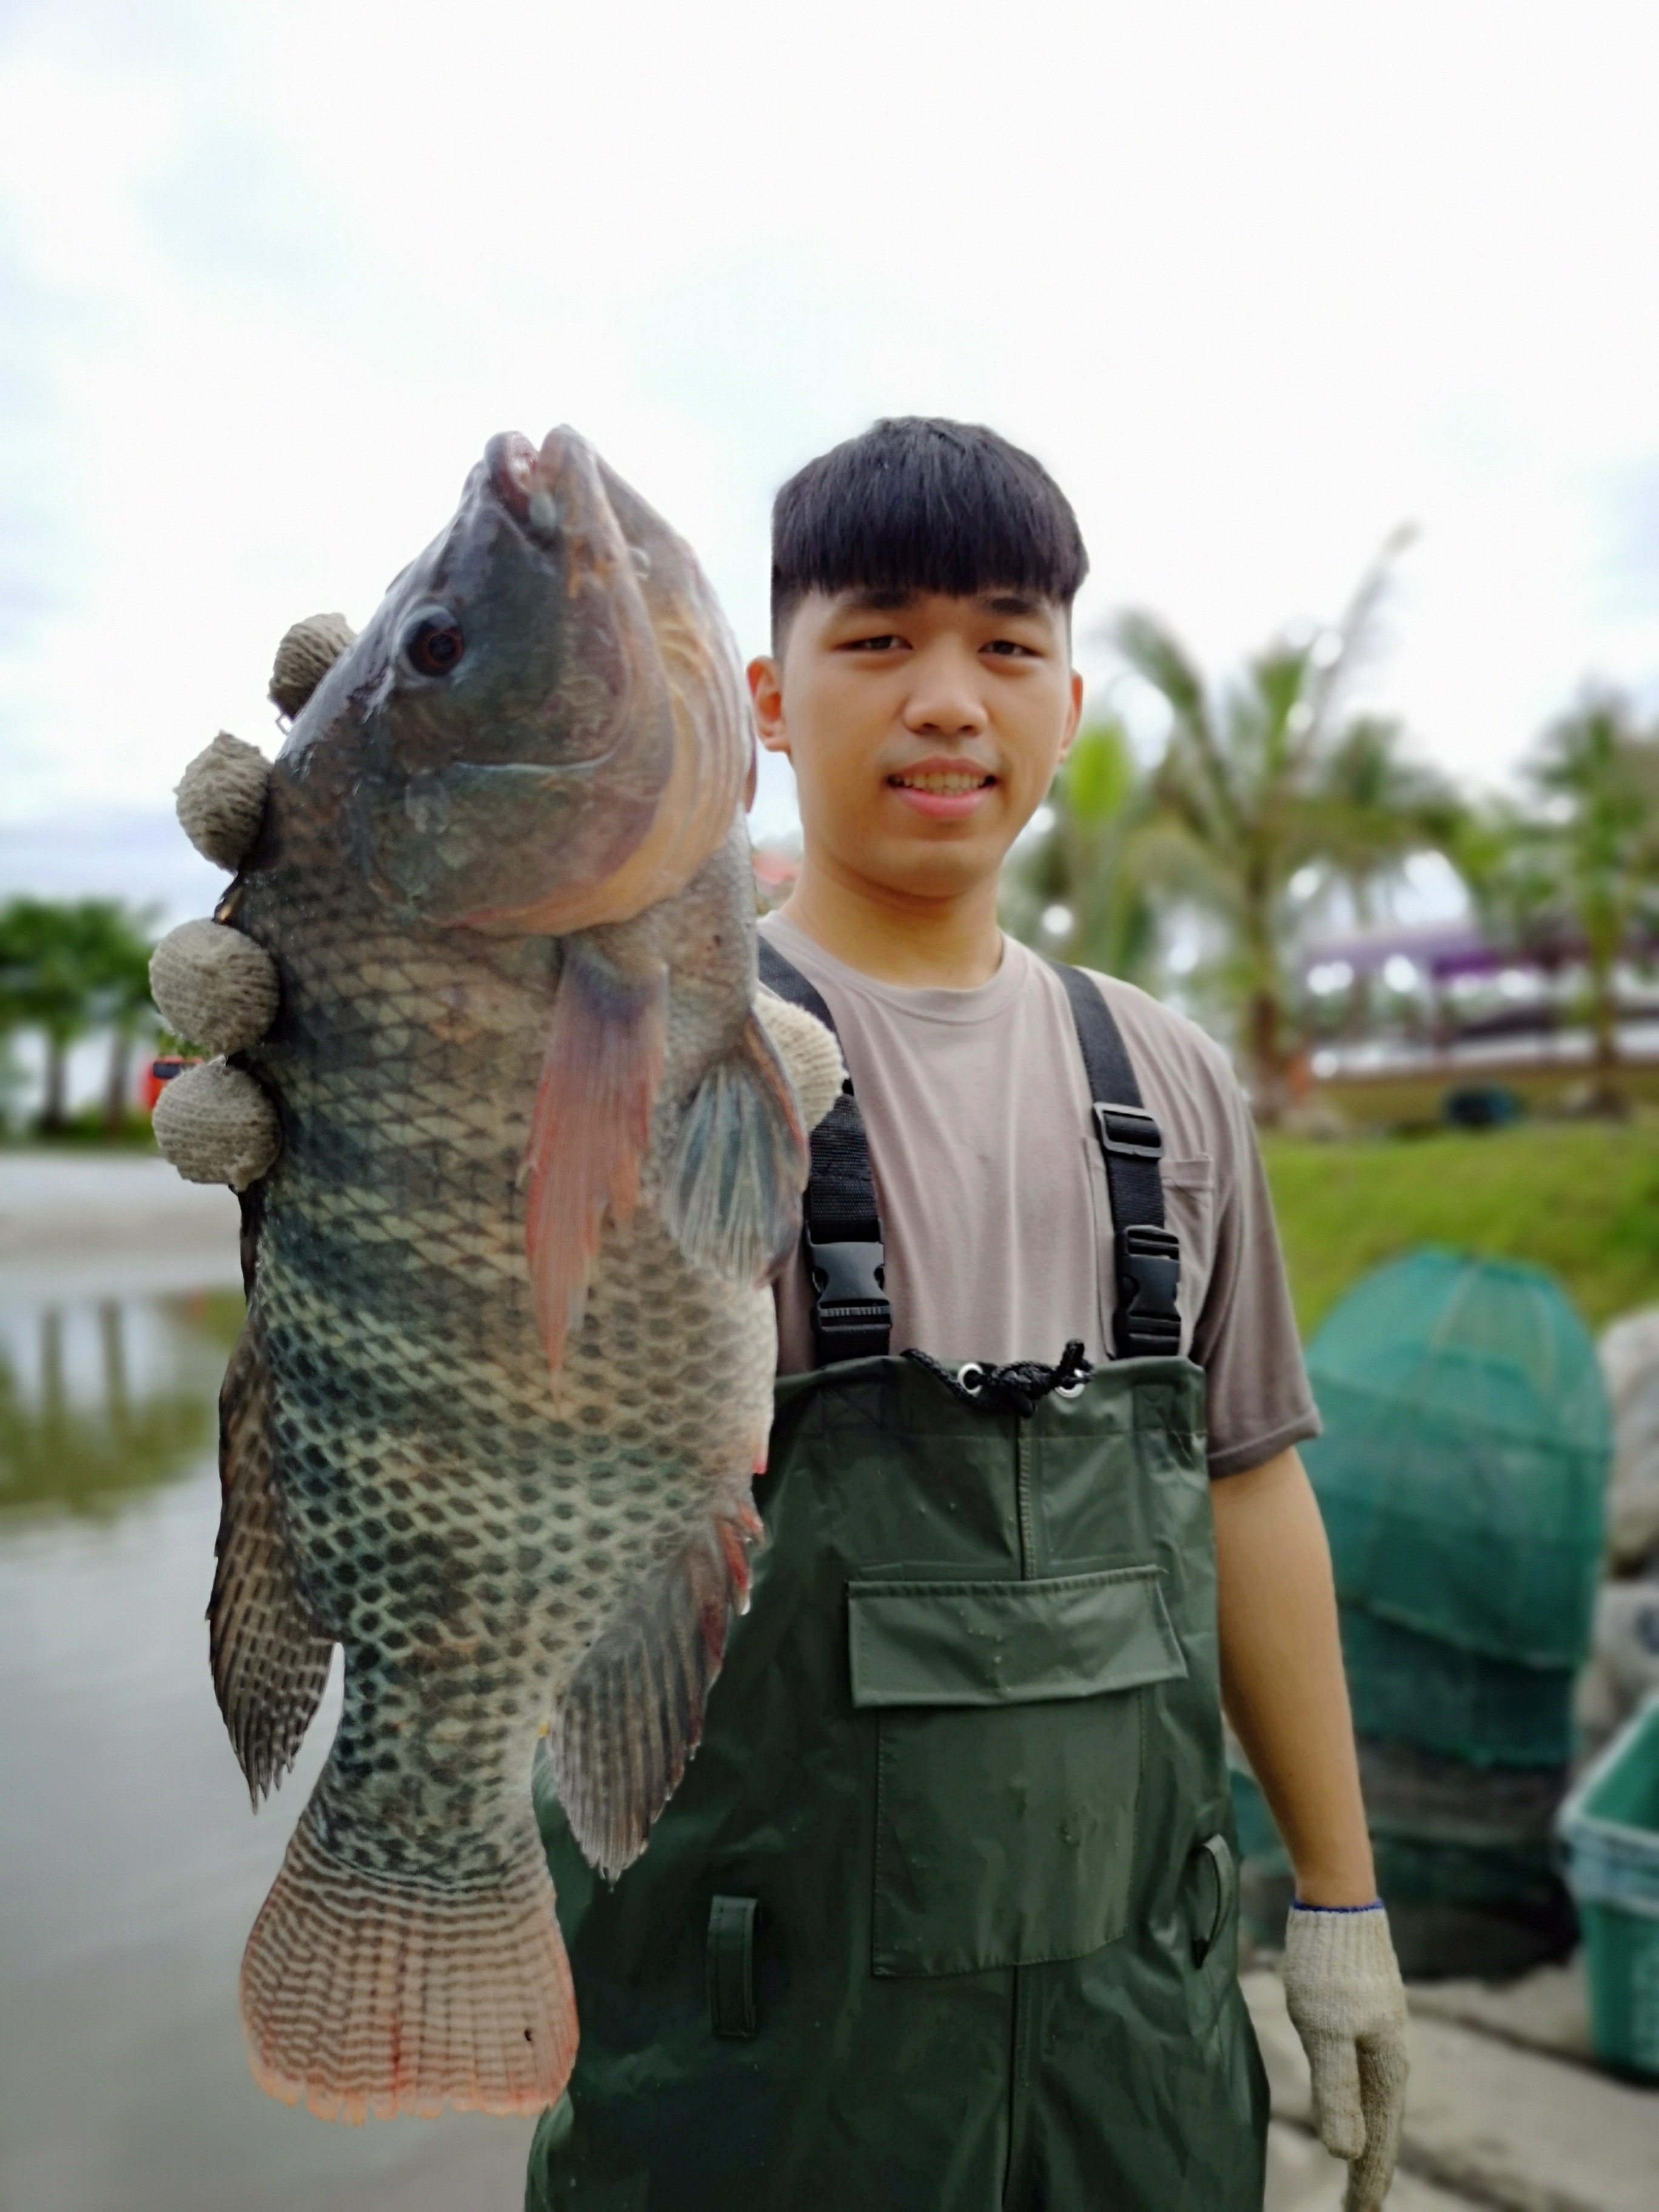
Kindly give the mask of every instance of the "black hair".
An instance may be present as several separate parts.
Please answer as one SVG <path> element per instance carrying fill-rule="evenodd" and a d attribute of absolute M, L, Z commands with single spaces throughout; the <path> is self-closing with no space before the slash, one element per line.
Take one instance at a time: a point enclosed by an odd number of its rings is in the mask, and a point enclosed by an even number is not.
<path fill-rule="evenodd" d="M 1071 504 L 1039 462 L 986 426 L 913 416 L 884 419 L 805 465 L 779 490 L 773 507 L 772 637 L 775 653 L 800 599 L 814 590 L 833 594 L 853 587 L 973 596 L 1000 587 L 1051 600 L 1067 611 L 1088 570 L 1088 556 Z"/>

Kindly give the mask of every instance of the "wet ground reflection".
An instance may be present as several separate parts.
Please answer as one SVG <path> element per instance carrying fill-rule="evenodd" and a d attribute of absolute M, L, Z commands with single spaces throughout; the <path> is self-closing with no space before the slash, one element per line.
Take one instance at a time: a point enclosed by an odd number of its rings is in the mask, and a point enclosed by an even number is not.
<path fill-rule="evenodd" d="M 163 1300 L 106 1298 L 0 1312 L 0 1508 L 56 1504 L 78 1513 L 111 1514 L 125 1497 L 178 1479 L 211 1445 L 217 1382 L 240 1320 L 241 1300 L 234 1293 L 222 1291 Z"/>
<path fill-rule="evenodd" d="M 241 1305 L 237 1293 L 27 1298 L 15 1273 L 0 1287 L 0 2212 L 389 2212 L 517 2211 L 529 2124 L 456 2118 L 344 2130 L 270 2103 L 248 2077 L 235 2011 L 235 1978 L 243 1942 L 334 1729 L 337 1679 L 295 1774 L 255 1819 L 212 1698 L 204 1618 L 217 1516 L 214 1401 Z"/>

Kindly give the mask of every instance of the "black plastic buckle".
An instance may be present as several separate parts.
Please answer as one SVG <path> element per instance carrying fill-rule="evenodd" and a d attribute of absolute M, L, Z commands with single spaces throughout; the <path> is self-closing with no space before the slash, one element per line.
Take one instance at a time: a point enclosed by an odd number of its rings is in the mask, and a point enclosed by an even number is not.
<path fill-rule="evenodd" d="M 1115 1347 L 1121 1357 L 1174 1356 L 1179 1350 L 1181 1324 L 1176 1301 L 1180 1273 L 1180 1249 L 1177 1237 L 1168 1228 L 1132 1224 L 1118 1239 L 1116 1270 L 1121 1295 L 1115 1326 Z"/>
<path fill-rule="evenodd" d="M 1154 1116 L 1143 1107 L 1094 1101 L 1093 1112 L 1100 1142 L 1106 1152 L 1126 1157 L 1161 1160 L 1163 1147 L 1161 1129 Z M 1127 1122 L 1131 1129 L 1121 1133 L 1115 1125 Z"/>
<path fill-rule="evenodd" d="M 884 1293 L 884 1246 L 878 1240 L 863 1240 L 817 1243 L 808 1234 L 804 1241 L 814 1297 L 812 1324 L 824 1362 L 884 1355 L 888 1352 L 892 1322 L 891 1306 Z"/>

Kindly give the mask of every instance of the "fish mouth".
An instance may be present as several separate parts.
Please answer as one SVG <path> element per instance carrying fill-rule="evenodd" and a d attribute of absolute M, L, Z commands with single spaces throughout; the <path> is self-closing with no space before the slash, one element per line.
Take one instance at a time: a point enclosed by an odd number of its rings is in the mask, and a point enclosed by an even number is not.
<path fill-rule="evenodd" d="M 568 519 L 568 502 L 561 498 L 561 489 L 588 449 L 577 433 L 564 425 L 550 431 L 539 449 L 520 432 L 498 434 L 489 441 L 484 457 L 488 483 L 499 502 L 527 533 L 550 544 L 560 537 Z"/>

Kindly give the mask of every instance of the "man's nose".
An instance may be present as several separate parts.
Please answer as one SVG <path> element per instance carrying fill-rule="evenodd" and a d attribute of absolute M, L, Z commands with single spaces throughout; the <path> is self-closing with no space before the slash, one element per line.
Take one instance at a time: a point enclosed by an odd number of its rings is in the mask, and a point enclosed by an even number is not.
<path fill-rule="evenodd" d="M 914 665 L 903 715 L 906 728 L 914 733 L 955 737 L 971 736 L 983 732 L 988 720 L 979 684 L 977 658 L 945 644 L 919 654 Z"/>

